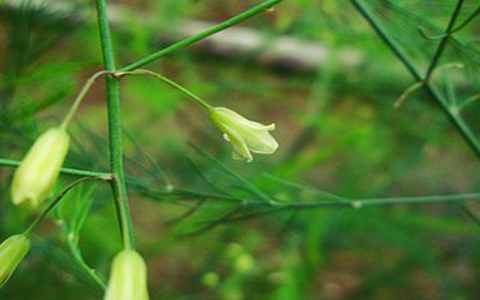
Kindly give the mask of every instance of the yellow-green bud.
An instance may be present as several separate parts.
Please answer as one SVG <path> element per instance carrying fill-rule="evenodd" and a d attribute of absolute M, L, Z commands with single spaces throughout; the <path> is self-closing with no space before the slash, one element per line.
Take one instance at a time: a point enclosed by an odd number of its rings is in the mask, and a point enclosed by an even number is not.
<path fill-rule="evenodd" d="M 246 253 L 244 253 L 237 257 L 235 263 L 235 268 L 238 272 L 245 273 L 251 271 L 254 267 L 255 266 L 255 262 L 253 258 L 250 254 Z"/>
<path fill-rule="evenodd" d="M 15 172 L 11 189 L 12 202 L 17 205 L 26 204 L 33 208 L 38 207 L 50 194 L 53 189 L 68 150 L 69 142 L 69 135 L 62 127 L 55 127 L 48 130 L 39 137 L 30 149 L 20 165 Z"/>
<path fill-rule="evenodd" d="M 218 274 L 214 272 L 209 272 L 203 275 L 205 276 L 202 277 L 202 281 L 204 285 L 210 288 L 213 288 L 217 286 L 219 282 L 220 279 Z"/>
<path fill-rule="evenodd" d="M 223 137 L 233 145 L 233 159 L 243 159 L 250 163 L 253 159 L 251 152 L 261 154 L 272 154 L 278 149 L 278 143 L 269 132 L 275 129 L 275 124 L 265 125 L 249 120 L 237 113 L 229 109 L 221 107 L 215 107 L 210 110 L 210 117 L 215 126 L 223 132 Z"/>
<path fill-rule="evenodd" d="M 146 265 L 143 259 L 136 251 L 130 250 L 124 250 L 115 257 L 112 265 L 108 288 L 104 300 L 148 300 L 149 298 L 147 284 L 147 270 Z"/>
<path fill-rule="evenodd" d="M 0 288 L 6 283 L 13 273 L 19 264 L 23 259 L 30 249 L 30 240 L 24 235 L 14 235 L 9 238 L 3 242 L 0 246 Z"/>

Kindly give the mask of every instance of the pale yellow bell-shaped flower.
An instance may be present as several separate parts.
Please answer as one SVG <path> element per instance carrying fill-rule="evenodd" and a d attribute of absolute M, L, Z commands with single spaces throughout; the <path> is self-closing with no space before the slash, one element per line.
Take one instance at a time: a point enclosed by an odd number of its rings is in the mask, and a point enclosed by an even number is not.
<path fill-rule="evenodd" d="M 275 129 L 275 124 L 265 125 L 249 120 L 232 110 L 222 107 L 215 107 L 210 109 L 210 117 L 215 126 L 222 131 L 225 139 L 233 145 L 233 158 L 245 160 L 250 163 L 253 159 L 251 152 L 261 154 L 272 154 L 278 149 L 278 143 L 269 132 Z"/>
<path fill-rule="evenodd" d="M 0 288 L 6 283 L 30 249 L 30 240 L 24 235 L 14 235 L 9 238 L 3 242 L 0 246 Z"/>
<path fill-rule="evenodd" d="M 130 250 L 125 250 L 116 255 L 112 264 L 110 278 L 104 300 L 149 300 L 147 282 L 147 270 L 146 265 L 143 259 L 136 251 Z"/>
<path fill-rule="evenodd" d="M 48 130 L 39 137 L 37 139 L 24 158 L 20 165 L 15 172 L 11 189 L 12 202 L 17 205 L 26 204 L 32 208 L 36 208 L 49 196 L 53 189 L 68 151 L 69 143 L 69 136 L 63 127 L 55 127 Z"/>

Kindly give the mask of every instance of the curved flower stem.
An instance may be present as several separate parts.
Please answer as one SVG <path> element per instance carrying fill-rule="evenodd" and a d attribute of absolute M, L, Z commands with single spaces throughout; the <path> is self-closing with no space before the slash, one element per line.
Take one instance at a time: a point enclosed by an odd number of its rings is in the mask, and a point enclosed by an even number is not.
<path fill-rule="evenodd" d="M 242 22 L 251 17 L 268 10 L 284 0 L 267 0 L 221 23 L 210 28 L 191 37 L 184 39 L 154 53 L 143 58 L 120 69 L 120 71 L 131 71 L 139 68 L 155 61 L 164 56 L 183 48 L 187 47 L 212 35 L 233 26 Z"/>
<path fill-rule="evenodd" d="M 145 69 L 139 69 L 132 71 L 120 71 L 113 74 L 114 77 L 120 78 L 126 75 L 145 75 L 152 76 L 156 78 L 177 89 L 191 98 L 199 104 L 208 110 L 209 110 L 213 107 L 204 100 L 187 89 L 179 84 L 171 80 L 164 76 L 152 71 Z"/>
<path fill-rule="evenodd" d="M 94 83 L 96 79 L 104 75 L 109 74 L 112 72 L 103 70 L 96 73 L 88 79 L 77 96 L 73 104 L 68 113 L 64 119 L 61 126 L 64 130 L 65 129 L 67 128 L 71 120 L 78 109 L 79 106 L 82 101 L 91 87 Z"/>
<path fill-rule="evenodd" d="M 105 290 L 107 286 L 105 280 L 100 277 L 96 270 L 89 266 L 85 261 L 79 249 L 72 240 L 68 236 L 67 240 L 67 244 L 70 251 L 72 255 L 74 260 L 79 266 L 97 285 L 97 286 L 103 290 Z"/>
<path fill-rule="evenodd" d="M 118 78 L 110 77 L 106 77 L 107 102 L 109 137 L 110 159 L 110 165 L 113 176 L 111 183 L 112 190 L 115 201 L 124 247 L 126 249 L 130 249 L 134 248 L 134 234 L 130 211 L 128 202 L 128 198 L 123 161 L 122 129 L 120 107 L 120 88 Z M 100 37 L 100 43 L 104 62 L 105 70 L 115 72 L 115 62 L 107 9 L 106 0 L 96 0 L 97 19 Z"/>
<path fill-rule="evenodd" d="M 24 234 L 29 236 L 38 225 L 40 223 L 41 223 L 48 214 L 63 198 L 68 192 L 79 184 L 91 180 L 96 180 L 111 181 L 111 176 L 110 178 L 104 177 L 84 177 L 79 179 L 78 179 L 69 185 L 58 195 L 55 198 L 35 219 L 29 227 L 25 230 Z"/>

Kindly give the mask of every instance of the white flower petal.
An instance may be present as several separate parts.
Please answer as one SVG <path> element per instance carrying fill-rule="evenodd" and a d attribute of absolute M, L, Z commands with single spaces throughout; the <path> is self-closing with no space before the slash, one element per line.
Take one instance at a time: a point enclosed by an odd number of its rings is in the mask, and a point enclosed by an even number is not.
<path fill-rule="evenodd" d="M 250 162 L 254 159 L 253 158 L 245 141 L 242 137 L 241 135 L 240 135 L 232 129 L 225 126 L 224 125 L 224 130 L 226 137 L 227 135 L 226 139 L 230 142 L 233 147 L 234 151 L 235 154 L 242 159 L 247 160 L 245 161 Z"/>
<path fill-rule="evenodd" d="M 278 148 L 278 143 L 268 131 L 260 131 L 253 133 L 253 132 L 245 136 L 245 140 L 249 149 L 254 153 L 265 154 L 271 154 L 275 152 Z"/>

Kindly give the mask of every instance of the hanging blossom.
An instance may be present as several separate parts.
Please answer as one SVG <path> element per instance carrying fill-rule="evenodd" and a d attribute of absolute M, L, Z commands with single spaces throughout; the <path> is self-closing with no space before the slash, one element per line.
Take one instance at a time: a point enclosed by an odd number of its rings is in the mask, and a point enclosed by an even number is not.
<path fill-rule="evenodd" d="M 24 235 L 14 235 L 9 238 L 3 242 L 0 246 L 0 287 L 2 287 L 8 280 L 29 251 L 30 249 L 30 240 Z"/>
<path fill-rule="evenodd" d="M 53 189 L 68 151 L 69 143 L 69 135 L 63 127 L 55 127 L 49 129 L 38 138 L 28 152 L 15 172 L 12 183 L 11 192 L 13 203 L 17 205 L 24 204 L 32 208 L 36 208 L 49 196 Z"/>
<path fill-rule="evenodd" d="M 147 284 L 147 270 L 146 265 L 142 257 L 135 250 L 124 250 L 116 255 L 113 262 L 108 287 L 105 295 L 104 300 L 148 300 L 149 298 Z"/>
<path fill-rule="evenodd" d="M 212 107 L 209 114 L 210 118 L 216 127 L 223 133 L 223 137 L 233 146 L 233 159 L 244 160 L 251 162 L 253 158 L 251 153 L 266 154 L 272 154 L 278 149 L 278 143 L 269 132 L 275 130 L 275 124 L 265 125 L 249 120 L 232 110 L 222 107 Z"/>

